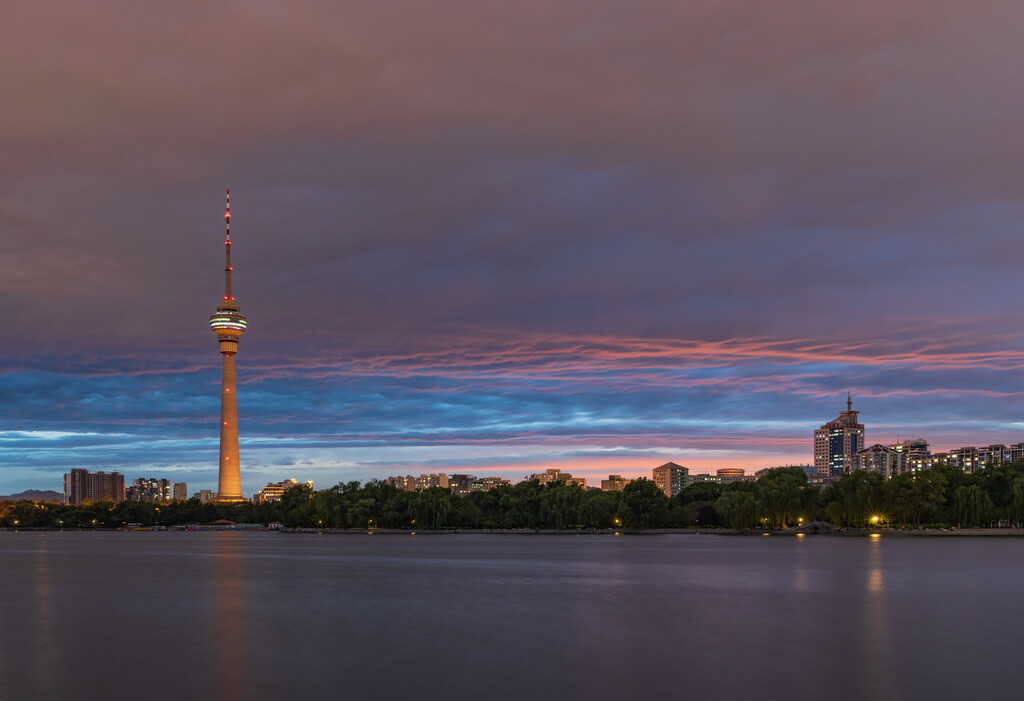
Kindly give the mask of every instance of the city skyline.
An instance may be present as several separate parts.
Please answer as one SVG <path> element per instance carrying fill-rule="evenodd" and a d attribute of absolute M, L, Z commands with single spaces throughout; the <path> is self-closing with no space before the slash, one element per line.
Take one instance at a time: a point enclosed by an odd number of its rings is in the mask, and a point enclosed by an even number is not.
<path fill-rule="evenodd" d="M 518 476 L 556 468 L 592 479 L 643 474 L 670 460 L 697 472 L 813 462 L 811 435 L 853 395 L 870 445 L 923 436 L 935 450 L 1024 440 L 1022 351 L 1016 263 L 1024 247 L 1024 164 L 1017 132 L 1024 113 L 1019 71 L 1024 9 L 1010 3 L 766 7 L 752 2 L 649 3 L 639 7 L 562 2 L 467 8 L 462 4 L 311 5 L 274 12 L 240 3 L 162 11 L 99 2 L 86 7 L 0 9 L 10 39 L 0 44 L 9 109 L 1 118 L 0 209 L 0 359 L 0 493 L 57 487 L 72 467 L 159 476 L 201 488 L 217 485 L 220 374 L 201 321 L 218 289 L 211 251 L 223 187 L 232 184 L 245 245 L 235 252 L 246 311 L 260 322 L 246 337 L 245 372 L 238 377 L 243 495 L 290 476 L 318 484 L 434 472 Z"/>

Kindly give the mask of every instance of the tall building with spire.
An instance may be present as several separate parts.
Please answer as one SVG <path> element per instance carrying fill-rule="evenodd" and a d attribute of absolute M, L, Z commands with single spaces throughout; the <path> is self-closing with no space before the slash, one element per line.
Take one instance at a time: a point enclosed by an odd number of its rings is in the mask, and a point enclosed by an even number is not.
<path fill-rule="evenodd" d="M 828 477 L 840 475 L 854 468 L 854 458 L 857 452 L 864 449 L 864 425 L 858 422 L 858 411 L 852 410 L 852 399 L 848 394 L 847 401 L 847 410 L 840 413 L 836 419 L 823 425 L 814 432 L 814 464 L 818 475 Z"/>
<path fill-rule="evenodd" d="M 222 359 L 222 378 L 219 473 L 217 502 L 228 503 L 246 501 L 241 493 L 240 476 L 235 367 L 234 357 L 237 352 L 239 338 L 246 331 L 247 319 L 240 314 L 232 293 L 232 278 L 230 224 L 230 203 L 228 190 L 226 195 L 225 288 L 224 297 L 215 314 L 210 317 L 210 326 L 217 335 Z"/>

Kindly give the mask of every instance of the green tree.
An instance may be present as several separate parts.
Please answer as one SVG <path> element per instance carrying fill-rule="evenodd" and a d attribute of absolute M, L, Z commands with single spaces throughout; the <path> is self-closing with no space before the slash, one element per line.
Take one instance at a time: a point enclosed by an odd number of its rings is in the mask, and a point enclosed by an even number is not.
<path fill-rule="evenodd" d="M 892 501 L 894 514 L 899 521 L 908 525 L 920 526 L 923 517 L 932 513 L 944 505 L 945 499 L 946 478 L 942 471 L 933 469 L 903 474 L 891 479 L 887 485 Z"/>
<path fill-rule="evenodd" d="M 721 496 L 715 503 L 715 509 L 725 523 L 730 527 L 740 531 L 746 530 L 754 526 L 758 519 L 758 505 L 756 497 L 751 491 L 737 490 L 730 489 L 723 492 Z"/>
<path fill-rule="evenodd" d="M 634 528 L 645 529 L 649 527 L 656 516 L 665 510 L 668 506 L 668 497 L 650 480 L 641 478 L 632 481 L 623 488 L 620 506 L 620 513 L 625 525 Z"/>
<path fill-rule="evenodd" d="M 754 493 L 761 509 L 774 527 L 787 528 L 787 521 L 794 521 L 799 513 L 802 513 L 804 505 L 803 494 L 807 484 L 806 474 L 801 468 L 789 467 L 770 470 L 755 483 Z"/>
<path fill-rule="evenodd" d="M 953 506 L 954 519 L 958 524 L 975 525 L 981 524 L 992 507 L 992 499 L 976 484 L 968 487 L 962 486 L 957 488 L 954 493 Z"/>
<path fill-rule="evenodd" d="M 873 516 L 884 516 L 889 510 L 889 493 L 886 489 L 885 481 L 879 473 L 858 470 L 841 476 L 826 492 L 822 497 L 825 503 L 825 513 L 829 521 L 835 524 L 862 527 L 870 523 Z"/>
<path fill-rule="evenodd" d="M 431 487 L 415 493 L 410 505 L 411 511 L 419 527 L 435 529 L 441 529 L 450 527 L 450 519 L 454 510 L 453 505 L 454 495 L 446 489 L 439 487 Z"/>
<path fill-rule="evenodd" d="M 1012 498 L 1010 516 L 1012 523 L 1019 526 L 1024 520 L 1024 477 L 1016 477 L 1012 483 Z"/>
<path fill-rule="evenodd" d="M 345 499 L 341 493 L 338 485 L 312 494 L 312 518 L 316 520 L 318 526 L 333 528 L 345 528 L 347 524 L 347 505 Z"/>
<path fill-rule="evenodd" d="M 681 490 L 676 498 L 681 505 L 697 502 L 713 502 L 717 500 L 723 492 L 723 485 L 719 483 L 707 482 L 696 482 Z"/>
<path fill-rule="evenodd" d="M 348 507 L 347 513 L 349 521 L 354 528 L 367 528 L 377 525 L 379 505 L 373 498 L 368 497 L 364 497 Z"/>
<path fill-rule="evenodd" d="M 548 484 L 541 494 L 541 514 L 544 525 L 551 528 L 563 529 L 580 524 L 581 519 L 580 515 L 585 493 L 579 485 L 556 481 Z"/>

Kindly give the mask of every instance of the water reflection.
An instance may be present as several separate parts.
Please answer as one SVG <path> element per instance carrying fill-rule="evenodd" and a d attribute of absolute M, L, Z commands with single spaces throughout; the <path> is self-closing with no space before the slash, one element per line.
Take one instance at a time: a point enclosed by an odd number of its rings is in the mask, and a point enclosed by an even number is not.
<path fill-rule="evenodd" d="M 34 685 L 41 698 L 56 698 L 56 693 L 54 671 L 56 667 L 55 652 L 57 645 L 53 607 L 54 607 L 51 569 L 47 535 L 39 534 L 36 547 L 33 587 L 33 607 L 35 622 L 33 629 L 32 656 Z"/>
<path fill-rule="evenodd" d="M 1014 622 L 1024 615 L 1018 584 L 1024 577 L 1024 539 L 786 538 L 687 536 L 576 538 L 504 535 L 329 537 L 233 533 L 39 534 L 0 533 L 0 699 L 101 698 L 128 689 L 153 701 L 212 698 L 408 698 L 425 701 L 473 698 L 508 699 L 755 698 L 764 701 L 803 699 L 1013 698 L 1019 688 L 1019 635 Z"/>
<path fill-rule="evenodd" d="M 877 534 L 871 534 L 868 545 L 865 599 L 863 622 L 863 638 L 866 661 L 865 670 L 872 696 L 876 698 L 890 696 L 894 690 L 895 678 L 893 666 L 893 634 L 890 628 L 891 620 L 887 604 L 888 600 L 884 585 L 883 539 Z"/>
<path fill-rule="evenodd" d="M 807 561 L 808 555 L 806 542 L 801 538 L 797 538 L 796 561 L 793 572 L 793 586 L 795 591 L 804 594 L 809 593 L 811 586 L 810 568 Z"/>
<path fill-rule="evenodd" d="M 246 666 L 247 656 L 246 619 L 246 603 L 244 593 L 244 571 L 240 546 L 241 532 L 220 532 L 215 535 L 213 572 L 214 612 L 213 644 L 216 663 L 211 671 L 213 677 L 214 697 L 229 700 L 250 698 L 248 685 L 250 674 Z"/>

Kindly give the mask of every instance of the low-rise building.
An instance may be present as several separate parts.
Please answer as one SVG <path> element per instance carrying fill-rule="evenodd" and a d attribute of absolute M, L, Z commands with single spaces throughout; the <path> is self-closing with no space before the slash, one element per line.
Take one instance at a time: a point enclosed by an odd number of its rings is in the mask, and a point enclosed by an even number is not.
<path fill-rule="evenodd" d="M 559 468 L 549 468 L 543 473 L 537 473 L 529 476 L 526 481 L 537 481 L 544 485 L 553 482 L 563 482 L 569 484 L 575 484 L 583 489 L 586 489 L 586 482 L 585 478 L 574 478 L 571 474 L 562 472 Z"/>
<path fill-rule="evenodd" d="M 279 501 L 287 490 L 303 484 L 312 490 L 314 482 L 310 481 L 301 484 L 294 479 L 288 479 L 278 483 L 268 483 L 264 489 L 254 495 L 252 500 L 253 504 L 265 504 Z"/>
<path fill-rule="evenodd" d="M 722 484 L 721 478 L 717 475 L 713 475 L 705 473 L 687 474 L 684 481 L 684 488 L 693 484 L 704 483 Z"/>
<path fill-rule="evenodd" d="M 722 484 L 726 484 L 743 481 L 753 481 L 754 475 L 746 475 L 744 468 L 718 468 L 716 474 Z"/>
<path fill-rule="evenodd" d="M 488 491 L 494 488 L 510 484 L 510 480 L 495 476 L 490 476 L 477 479 L 474 483 L 470 485 L 470 491 Z"/>
<path fill-rule="evenodd" d="M 601 490 L 608 491 L 616 491 L 621 492 L 628 483 L 633 480 L 626 479 L 619 475 L 609 475 L 608 479 L 601 481 Z"/>
<path fill-rule="evenodd" d="M 475 475 L 463 474 L 453 474 L 448 480 L 448 487 L 451 492 L 458 496 L 463 496 L 467 494 L 472 490 L 472 486 L 478 479 Z"/>
<path fill-rule="evenodd" d="M 410 475 L 404 476 L 392 476 L 385 479 L 386 483 L 391 485 L 402 491 L 412 492 L 434 487 L 450 488 L 450 478 L 444 473 L 431 473 L 429 474 L 422 474 L 417 477 Z"/>

